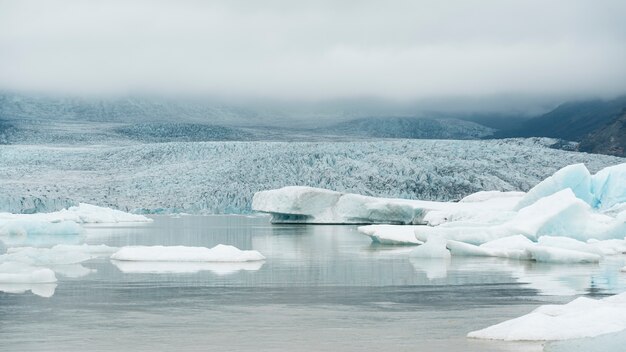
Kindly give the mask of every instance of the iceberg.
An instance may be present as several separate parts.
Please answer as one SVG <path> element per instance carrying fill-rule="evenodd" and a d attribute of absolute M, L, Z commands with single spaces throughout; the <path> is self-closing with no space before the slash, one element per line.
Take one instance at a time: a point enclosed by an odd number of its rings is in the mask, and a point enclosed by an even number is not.
<path fill-rule="evenodd" d="M 117 250 L 117 248 L 104 245 L 67 245 L 62 244 L 56 245 L 51 248 L 17 247 L 8 248 L 6 255 L 0 255 L 0 262 L 7 261 L 19 262 L 37 266 L 62 265 L 77 264 L 95 258 L 108 256 Z"/>
<path fill-rule="evenodd" d="M 516 209 L 518 210 L 533 204 L 540 199 L 551 195 L 565 189 L 571 189 L 575 196 L 588 204 L 592 204 L 594 196 L 591 192 L 591 175 L 585 165 L 581 163 L 567 166 L 559 170 L 529 190 L 525 196 L 517 204 Z"/>
<path fill-rule="evenodd" d="M 241 271 L 258 271 L 263 265 L 265 261 L 229 262 L 184 262 L 162 261 L 158 262 L 142 261 L 125 261 L 114 260 L 110 261 L 123 273 L 134 274 L 192 274 L 204 271 L 209 271 L 220 276 L 232 274 Z"/>
<path fill-rule="evenodd" d="M 371 238 L 373 243 L 376 243 L 392 245 L 414 245 L 421 244 L 424 242 L 417 240 L 415 233 L 415 227 L 409 225 L 405 226 L 383 225 L 369 225 L 357 227 L 357 230 L 361 233 Z"/>
<path fill-rule="evenodd" d="M 161 262 L 237 262 L 260 261 L 266 259 L 263 255 L 257 251 L 251 250 L 241 250 L 233 246 L 220 244 L 212 248 L 200 247 L 174 246 L 129 246 L 121 248 L 110 256 L 111 259 L 121 261 L 138 261 Z"/>
<path fill-rule="evenodd" d="M 38 296 L 48 298 L 54 295 L 57 284 L 55 283 L 0 283 L 0 292 L 3 292 L 17 294 L 22 294 L 29 291 Z"/>
<path fill-rule="evenodd" d="M 153 220 L 142 215 L 128 213 L 121 211 L 104 207 L 97 206 L 79 202 L 79 206 L 74 206 L 58 211 L 47 213 L 21 214 L 0 213 L 0 220 L 22 220 L 31 222 L 35 221 L 42 222 L 56 223 L 63 222 L 72 222 L 80 224 L 105 223 L 143 222 L 150 222 Z"/>
<path fill-rule="evenodd" d="M 252 210 L 271 214 L 273 223 L 349 224 L 425 224 L 434 225 L 453 220 L 482 219 L 487 222 L 491 220 L 501 218 L 502 212 L 513 208 L 521 196 L 519 192 L 486 192 L 465 198 L 460 202 L 442 202 L 400 199 L 380 198 L 338 192 L 317 188 L 297 186 L 292 186 L 279 189 L 263 191 L 255 193 L 252 203 Z"/>
<path fill-rule="evenodd" d="M 43 283 L 55 283 L 57 280 L 54 272 L 47 268 L 34 267 L 23 263 L 15 262 L 4 262 L 0 264 L 0 283 L 20 284 Z"/>
<path fill-rule="evenodd" d="M 365 224 L 376 223 L 399 224 L 414 224 L 421 223 L 426 211 L 430 209 L 440 207 L 439 203 L 433 202 L 378 198 L 338 192 L 313 187 L 292 186 L 279 189 L 258 192 L 253 196 L 252 205 L 253 210 L 272 214 L 272 223 L 306 223 L 329 224 L 333 223 L 350 224 Z"/>
<path fill-rule="evenodd" d="M 620 332 L 626 329 L 626 293 L 617 295 L 598 300 L 580 297 L 564 305 L 547 305 L 541 306 L 529 314 L 488 327 L 481 330 L 470 332 L 467 336 L 471 338 L 492 339 L 514 341 L 535 340 L 539 341 L 554 340 L 563 340 L 599 336 L 604 334 Z"/>
<path fill-rule="evenodd" d="M 626 201 L 626 163 L 604 168 L 592 176 L 583 164 L 576 164 L 567 166 L 561 169 L 532 188 L 519 202 L 516 207 L 517 210 L 527 207 L 540 199 L 565 189 L 571 189 L 575 196 L 596 209 L 608 209 Z"/>
<path fill-rule="evenodd" d="M 609 209 L 622 203 L 626 203 L 626 163 L 604 168 L 594 175 L 591 180 L 591 191 L 593 195 L 593 201 L 592 205 L 596 208 L 603 209 Z"/>
<path fill-rule="evenodd" d="M 16 219 L 12 219 L 2 218 L 2 214 L 0 214 L 0 236 L 19 237 L 46 235 L 54 236 L 79 235 L 83 233 L 83 228 L 74 221 L 61 221 L 53 222 L 42 220 L 25 218 L 32 215 L 23 215 Z"/>

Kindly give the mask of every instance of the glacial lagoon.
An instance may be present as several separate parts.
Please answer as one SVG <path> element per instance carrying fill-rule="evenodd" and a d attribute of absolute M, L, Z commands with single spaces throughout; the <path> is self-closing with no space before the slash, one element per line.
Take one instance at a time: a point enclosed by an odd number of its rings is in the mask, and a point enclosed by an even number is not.
<path fill-rule="evenodd" d="M 272 225 L 265 216 L 154 216 L 153 223 L 124 225 L 88 225 L 85 236 L 22 239 L 12 245 L 44 246 L 52 242 L 102 244 L 116 247 L 130 245 L 178 245 L 212 247 L 218 244 L 230 244 L 242 249 L 255 249 L 267 257 L 266 261 L 247 263 L 147 263 L 117 262 L 101 258 L 56 269 L 59 280 L 56 284 L 0 285 L 0 351 L 100 351 L 123 350 L 146 351 L 161 350 L 214 351 L 365 351 L 369 350 L 424 351 L 542 351 L 543 344 L 476 340 L 466 338 L 467 333 L 525 314 L 542 304 L 569 302 L 578 294 L 597 298 L 626 291 L 626 274 L 618 272 L 626 261 L 624 256 L 609 257 L 600 264 L 578 265 L 546 264 L 490 258 L 454 257 L 450 260 L 410 258 L 411 246 L 377 246 L 350 225 Z"/>

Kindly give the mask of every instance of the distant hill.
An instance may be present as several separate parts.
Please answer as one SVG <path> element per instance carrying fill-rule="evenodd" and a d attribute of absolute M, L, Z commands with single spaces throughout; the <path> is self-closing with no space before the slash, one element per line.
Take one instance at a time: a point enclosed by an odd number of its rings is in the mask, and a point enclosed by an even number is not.
<path fill-rule="evenodd" d="M 573 141 L 580 141 L 590 133 L 610 123 L 617 118 L 620 113 L 626 106 L 626 96 L 607 101 L 599 100 L 575 102 L 566 103 L 543 115 L 527 120 L 519 128 L 506 131 L 500 131 L 494 134 L 495 138 L 523 137 L 550 137 Z"/>
<path fill-rule="evenodd" d="M 579 148 L 580 151 L 626 157 L 626 109 L 624 109 L 616 119 L 584 137 L 581 142 Z"/>
<path fill-rule="evenodd" d="M 491 135 L 496 130 L 473 122 L 456 119 L 438 119 L 406 117 L 371 117 L 369 118 L 360 118 L 339 123 L 328 127 L 317 129 L 319 133 L 353 136 L 380 138 L 434 139 L 479 139 Z"/>

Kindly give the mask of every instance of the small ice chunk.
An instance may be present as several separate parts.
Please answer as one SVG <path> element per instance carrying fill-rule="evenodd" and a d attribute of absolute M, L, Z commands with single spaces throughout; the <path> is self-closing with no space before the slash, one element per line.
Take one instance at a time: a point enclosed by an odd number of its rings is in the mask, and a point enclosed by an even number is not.
<path fill-rule="evenodd" d="M 374 243 L 394 245 L 413 245 L 422 244 L 423 242 L 416 239 L 415 234 L 415 227 L 408 225 L 368 225 L 358 227 L 358 231 L 363 234 L 370 237 Z"/>
<path fill-rule="evenodd" d="M 446 239 L 438 236 L 430 236 L 425 243 L 419 246 L 410 253 L 411 257 L 418 258 L 442 258 L 447 259 L 451 257 L 450 251 L 446 247 L 447 243 Z"/>
<path fill-rule="evenodd" d="M 123 261 L 153 261 L 158 262 L 162 261 L 179 262 L 240 262 L 265 260 L 265 257 L 257 251 L 251 250 L 241 250 L 233 246 L 220 244 L 212 248 L 200 247 L 174 246 L 131 246 L 123 247 L 111 255 L 111 259 Z"/>

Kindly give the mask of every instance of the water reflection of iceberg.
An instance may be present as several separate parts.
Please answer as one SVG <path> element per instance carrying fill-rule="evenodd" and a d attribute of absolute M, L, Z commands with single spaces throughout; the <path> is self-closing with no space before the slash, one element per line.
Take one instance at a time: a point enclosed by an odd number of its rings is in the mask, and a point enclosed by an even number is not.
<path fill-rule="evenodd" d="M 258 271 L 263 265 L 265 261 L 241 262 L 160 262 L 138 261 L 123 261 L 111 260 L 111 263 L 124 273 L 136 273 L 173 274 L 196 273 L 202 271 L 210 271 L 220 276 L 232 274 L 242 270 L 247 271 Z"/>
<path fill-rule="evenodd" d="M 0 283 L 0 292 L 12 293 L 17 294 L 21 294 L 30 291 L 34 294 L 43 297 L 50 297 L 54 295 L 57 284 L 53 283 L 28 283 L 22 284 L 4 283 Z"/>
<path fill-rule="evenodd" d="M 429 280 L 440 279 L 445 279 L 447 276 L 448 268 L 450 264 L 450 258 L 423 258 L 411 257 L 410 261 L 416 271 L 424 272 Z"/>

